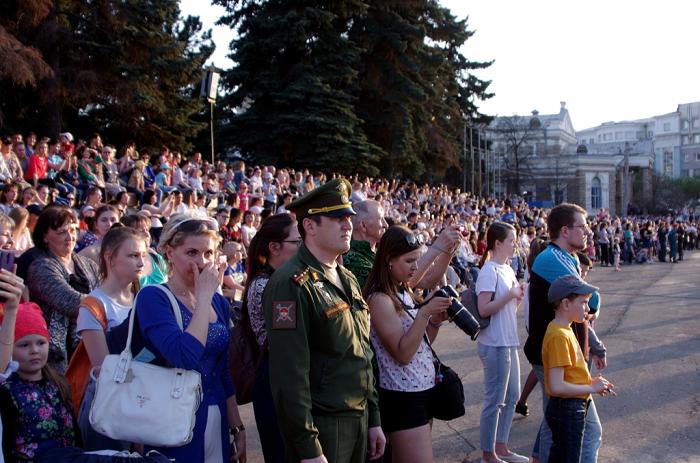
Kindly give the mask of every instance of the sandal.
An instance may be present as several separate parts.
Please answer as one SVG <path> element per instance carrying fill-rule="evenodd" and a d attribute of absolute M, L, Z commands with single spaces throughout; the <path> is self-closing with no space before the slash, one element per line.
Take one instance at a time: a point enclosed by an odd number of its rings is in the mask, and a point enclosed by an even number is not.
<path fill-rule="evenodd" d="M 515 412 L 522 415 L 522 416 L 526 417 L 529 415 L 528 406 L 527 404 L 523 404 L 519 402 L 517 402 L 515 408 Z"/>

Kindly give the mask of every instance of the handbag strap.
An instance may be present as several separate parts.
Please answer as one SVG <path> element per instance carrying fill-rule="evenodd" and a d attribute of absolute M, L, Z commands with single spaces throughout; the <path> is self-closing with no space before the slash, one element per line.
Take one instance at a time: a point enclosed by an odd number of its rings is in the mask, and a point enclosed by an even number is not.
<path fill-rule="evenodd" d="M 130 312 L 129 318 L 128 333 L 125 347 L 120 356 L 118 364 L 115 370 L 113 378 L 117 383 L 125 382 L 132 358 L 131 346 L 137 301 L 142 292 L 140 290 L 134 301 L 134 306 Z M 184 331 L 182 317 L 177 301 L 171 291 L 165 286 L 157 284 L 148 286 L 156 287 L 166 295 L 169 301 L 177 323 L 180 329 Z"/>

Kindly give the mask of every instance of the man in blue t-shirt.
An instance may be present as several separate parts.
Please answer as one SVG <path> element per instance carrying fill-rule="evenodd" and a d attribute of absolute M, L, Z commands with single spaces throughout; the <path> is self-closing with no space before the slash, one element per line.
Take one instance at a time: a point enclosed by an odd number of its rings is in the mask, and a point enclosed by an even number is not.
<path fill-rule="evenodd" d="M 553 208 L 547 218 L 547 224 L 551 241 L 550 245 L 537 256 L 530 272 L 531 276 L 529 291 L 529 335 L 524 347 L 525 353 L 541 385 L 545 384 L 542 357 L 542 344 L 548 323 L 554 318 L 554 312 L 547 299 L 549 287 L 554 280 L 563 275 L 580 275 L 580 267 L 575 252 L 586 249 L 588 236 L 591 232 L 586 221 L 587 212 L 578 205 L 563 203 Z M 581 463 L 592 463 L 596 461 L 598 449 L 601 443 L 601 426 L 594 404 L 591 403 L 586 423 Z M 543 419 L 533 453 L 534 459 L 547 463 L 552 442 L 550 429 Z M 588 322 L 582 324 L 574 323 L 572 327 L 581 345 L 582 351 L 587 355 L 589 337 L 597 339 Z M 605 350 L 601 343 L 599 350 L 592 350 L 593 361 L 599 370 L 606 367 Z M 589 313 L 596 317 L 600 306 L 600 296 L 596 291 L 589 301 Z M 546 410 L 548 399 L 543 388 L 543 406 Z"/>

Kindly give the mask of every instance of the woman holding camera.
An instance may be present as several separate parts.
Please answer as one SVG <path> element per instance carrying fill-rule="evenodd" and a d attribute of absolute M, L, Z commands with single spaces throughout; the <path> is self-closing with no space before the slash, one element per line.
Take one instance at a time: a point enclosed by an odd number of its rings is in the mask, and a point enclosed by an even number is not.
<path fill-rule="evenodd" d="M 489 326 L 483 329 L 478 338 L 478 353 L 484 367 L 484 400 L 480 420 L 480 441 L 483 454 L 481 461 L 487 463 L 527 463 L 530 459 L 510 451 L 507 444 L 516 402 L 519 398 L 520 386 L 520 372 L 518 354 L 519 344 L 516 315 L 517 309 L 524 296 L 524 286 L 520 285 L 512 268 L 509 263 L 515 252 L 516 231 L 512 225 L 501 222 L 493 222 L 486 231 L 486 250 L 482 258 L 482 266 L 476 284 L 476 292 L 478 296 L 478 309 L 481 317 L 490 317 Z"/>
<path fill-rule="evenodd" d="M 422 235 L 415 234 L 404 226 L 390 226 L 379 242 L 374 265 L 365 285 L 364 295 L 369 305 L 371 316 L 371 331 L 370 338 L 375 351 L 379 373 L 379 386 L 378 391 L 381 408 L 382 427 L 387 434 L 392 446 L 392 461 L 404 463 L 424 463 L 433 461 L 430 422 L 432 418 L 431 393 L 435 385 L 435 370 L 432 354 L 426 340 L 426 336 L 432 343 L 437 335 L 440 325 L 447 317 L 446 311 L 452 299 L 445 297 L 434 297 L 417 309 L 416 301 L 408 284 L 418 269 L 417 263 L 422 254 Z"/>

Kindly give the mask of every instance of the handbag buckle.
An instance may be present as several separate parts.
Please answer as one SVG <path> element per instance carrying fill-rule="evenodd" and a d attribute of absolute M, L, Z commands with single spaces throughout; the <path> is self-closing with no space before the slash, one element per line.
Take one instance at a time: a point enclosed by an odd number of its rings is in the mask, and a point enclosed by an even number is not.
<path fill-rule="evenodd" d="M 128 354 L 122 353 L 116 366 L 113 377 L 114 381 L 121 384 L 126 381 L 127 375 L 129 369 L 130 363 L 130 357 Z"/>

